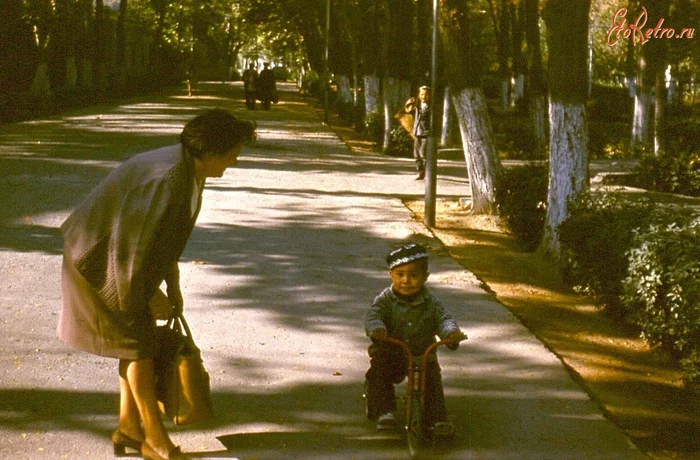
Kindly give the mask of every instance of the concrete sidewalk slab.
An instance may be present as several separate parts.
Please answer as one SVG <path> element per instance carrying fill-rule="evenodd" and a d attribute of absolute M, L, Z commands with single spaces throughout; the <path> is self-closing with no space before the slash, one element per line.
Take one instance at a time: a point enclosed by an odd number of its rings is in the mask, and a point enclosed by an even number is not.
<path fill-rule="evenodd" d="M 368 363 L 362 319 L 374 296 L 389 284 L 384 262 L 386 252 L 407 240 L 418 240 L 431 248 L 431 277 L 428 284 L 456 316 L 469 338 L 457 352 L 440 352 L 448 409 L 458 431 L 455 441 L 432 452 L 434 457 L 448 459 L 630 459 L 645 458 L 570 377 L 561 362 L 480 286 L 480 281 L 453 261 L 422 223 L 415 220 L 400 198 L 423 196 L 423 183 L 415 180 L 411 160 L 350 152 L 291 88 L 285 85 L 281 103 L 268 112 L 244 112 L 241 89 L 236 85 L 212 85 L 194 98 L 168 97 L 100 110 L 101 122 L 93 112 L 50 123 L 55 150 L 43 144 L 17 143 L 36 134 L 36 124 L 0 126 L 0 161 L 4 172 L 0 195 L 19 209 L 0 211 L 0 307 L 3 311 L 0 371 L 0 459 L 112 459 L 108 436 L 117 423 L 116 361 L 75 352 L 56 340 L 54 330 L 60 303 L 60 222 L 106 172 L 129 154 L 152 147 L 158 132 L 176 132 L 185 117 L 207 105 L 225 106 L 259 122 L 259 143 L 244 152 L 239 168 L 207 184 L 201 216 L 181 263 L 186 314 L 211 376 L 217 418 L 197 427 L 172 428 L 173 440 L 198 458 L 282 459 L 398 459 L 408 457 L 402 434 L 378 434 L 364 415 L 362 384 Z M 456 161 L 441 161 L 438 197 L 456 197 L 468 194 L 464 168 Z M 83 141 L 106 145 L 134 136 L 123 152 L 111 147 L 90 154 Z M 122 113 L 138 113 L 141 120 L 161 120 L 148 126 L 115 121 Z M 65 149 L 65 143 L 75 146 L 75 153 Z"/>

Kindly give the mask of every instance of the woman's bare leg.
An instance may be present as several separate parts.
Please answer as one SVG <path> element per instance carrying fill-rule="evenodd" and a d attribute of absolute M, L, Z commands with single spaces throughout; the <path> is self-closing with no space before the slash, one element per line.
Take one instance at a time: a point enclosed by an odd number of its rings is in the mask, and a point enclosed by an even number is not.
<path fill-rule="evenodd" d="M 120 360 L 119 367 L 120 401 L 120 408 L 118 429 L 125 435 L 132 439 L 139 441 L 143 441 L 143 435 L 141 427 L 141 419 L 136 402 L 126 377 L 126 369 L 130 361 Z"/>
<path fill-rule="evenodd" d="M 139 414 L 143 423 L 145 442 L 162 457 L 168 458 L 168 453 L 175 447 L 170 438 L 161 419 L 156 397 L 153 359 L 144 359 L 134 361 L 124 360 L 120 361 L 120 376 L 125 380 Z"/>

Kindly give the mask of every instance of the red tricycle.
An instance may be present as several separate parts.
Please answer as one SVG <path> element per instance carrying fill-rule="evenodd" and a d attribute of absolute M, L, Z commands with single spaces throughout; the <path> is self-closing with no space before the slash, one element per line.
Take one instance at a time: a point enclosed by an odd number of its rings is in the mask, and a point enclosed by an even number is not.
<path fill-rule="evenodd" d="M 409 453 L 412 457 L 417 454 L 421 446 L 425 446 L 427 439 L 426 434 L 431 427 L 424 426 L 424 397 L 426 385 L 426 375 L 424 371 L 430 354 L 439 346 L 452 343 L 443 339 L 429 346 L 420 357 L 414 357 L 406 343 L 398 339 L 387 337 L 381 341 L 394 344 L 403 349 L 407 359 L 407 378 L 405 404 L 405 424 Z M 433 439 L 452 436 L 453 432 L 445 433 L 434 431 L 431 438 Z M 466 336 L 459 341 L 466 340 Z"/>

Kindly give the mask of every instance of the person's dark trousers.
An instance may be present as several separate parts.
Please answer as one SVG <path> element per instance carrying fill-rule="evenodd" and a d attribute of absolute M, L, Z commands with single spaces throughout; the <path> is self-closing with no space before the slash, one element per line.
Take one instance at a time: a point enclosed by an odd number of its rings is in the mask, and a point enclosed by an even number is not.
<path fill-rule="evenodd" d="M 403 350 L 394 344 L 374 342 L 369 348 L 370 367 L 366 374 L 365 393 L 367 398 L 368 418 L 374 421 L 379 415 L 396 411 L 396 399 L 394 385 L 402 382 L 406 376 L 407 370 L 407 361 Z M 425 412 L 424 412 L 426 427 L 431 427 L 437 422 L 447 420 L 443 388 L 441 378 L 441 370 L 437 358 L 427 364 L 425 399 Z"/>
<path fill-rule="evenodd" d="M 414 141 L 414 147 L 413 154 L 416 164 L 417 171 L 419 176 L 424 177 L 425 173 L 425 166 L 427 151 L 428 141 L 428 137 L 417 136 Z"/>
<path fill-rule="evenodd" d="M 246 104 L 247 108 L 251 110 L 255 110 L 256 98 L 256 93 L 253 91 L 247 91 L 245 92 Z"/>

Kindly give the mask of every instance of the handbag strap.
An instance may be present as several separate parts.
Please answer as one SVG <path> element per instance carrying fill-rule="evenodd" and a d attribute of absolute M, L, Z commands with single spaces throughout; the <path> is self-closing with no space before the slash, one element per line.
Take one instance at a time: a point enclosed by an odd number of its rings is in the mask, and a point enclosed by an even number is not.
<path fill-rule="evenodd" d="M 175 331 L 179 332 L 185 339 L 190 345 L 195 345 L 190 328 L 184 317 L 185 316 L 181 313 L 173 316 L 168 320 L 167 326 Z"/>

